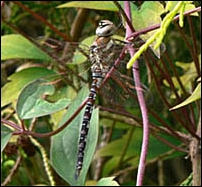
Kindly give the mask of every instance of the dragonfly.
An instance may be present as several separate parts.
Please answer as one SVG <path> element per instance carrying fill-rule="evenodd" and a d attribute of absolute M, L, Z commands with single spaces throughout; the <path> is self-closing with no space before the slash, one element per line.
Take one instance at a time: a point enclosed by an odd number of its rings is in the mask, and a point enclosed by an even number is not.
<path fill-rule="evenodd" d="M 114 24 L 114 23 L 108 20 L 103 20 L 101 21 L 100 21 L 98 26 L 96 30 L 96 36 L 97 36 L 93 43 L 90 47 L 90 51 L 89 55 L 91 64 L 92 82 L 88 99 L 83 117 L 83 121 L 82 121 L 80 134 L 79 143 L 78 153 L 76 166 L 75 179 L 77 179 L 78 178 L 82 168 L 86 143 L 88 131 L 89 131 L 90 122 L 92 114 L 93 108 L 96 98 L 96 96 L 104 78 L 105 78 L 110 69 L 110 62 L 113 61 L 114 52 L 114 48 L 118 48 L 115 42 L 112 38 L 112 37 L 118 29 Z"/>
<path fill-rule="evenodd" d="M 91 63 L 92 81 L 90 92 L 88 97 L 88 101 L 86 105 L 80 132 L 79 145 L 78 153 L 77 162 L 76 166 L 75 179 L 77 179 L 81 171 L 83 163 L 84 153 L 89 126 L 94 104 L 96 99 L 96 96 L 101 84 L 103 79 L 106 75 L 109 70 L 109 67 L 108 62 L 110 61 L 112 48 L 113 48 L 113 42 L 110 37 L 114 34 L 117 29 L 115 25 L 110 21 L 106 20 L 104 20 L 99 23 L 97 30 L 96 28 L 96 33 L 97 37 L 93 43 L 90 47 L 90 55 L 89 55 Z"/>
<path fill-rule="evenodd" d="M 65 51 L 64 55 L 61 55 L 60 61 L 63 66 L 64 62 L 68 60 L 73 61 L 68 59 L 75 58 L 73 57 L 77 55 L 71 55 L 76 50 L 77 50 L 89 59 L 90 63 L 91 75 L 92 82 L 90 88 L 90 92 L 88 96 L 83 117 L 83 120 L 81 125 L 79 141 L 78 148 L 77 158 L 75 172 L 75 179 L 77 180 L 81 172 L 83 165 L 83 159 L 84 161 L 86 143 L 93 109 L 97 95 L 100 90 L 102 84 L 108 73 L 113 65 L 115 61 L 119 56 L 125 45 L 127 45 L 126 43 L 118 39 L 113 38 L 114 35 L 120 27 L 121 23 L 118 27 L 112 22 L 108 20 L 101 20 L 99 23 L 95 33 L 96 33 L 96 37 L 90 47 L 84 45 L 80 49 L 80 44 L 71 42 L 67 44 L 67 51 Z M 44 42 L 51 46 L 55 46 L 56 41 L 50 38 Z M 115 74 L 119 71 L 116 71 L 111 75 L 116 77 L 117 81 L 122 74 Z M 128 89 L 129 93 L 130 91 L 129 87 L 123 85 L 123 89 Z M 145 90 L 145 88 L 134 88 L 134 85 L 132 85 L 134 91 L 136 89 L 141 89 Z M 61 44 L 56 46 L 63 46 L 60 48 L 64 48 L 64 44 L 60 43 Z M 66 54 L 69 54 L 68 57 Z"/>

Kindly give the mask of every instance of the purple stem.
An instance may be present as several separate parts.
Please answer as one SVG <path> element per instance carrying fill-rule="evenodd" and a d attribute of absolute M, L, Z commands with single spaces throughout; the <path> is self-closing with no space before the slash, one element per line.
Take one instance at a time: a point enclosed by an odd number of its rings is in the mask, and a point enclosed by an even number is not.
<path fill-rule="evenodd" d="M 149 133 L 149 125 L 148 114 L 146 104 L 144 97 L 143 92 L 141 89 L 137 89 L 137 94 L 138 100 L 140 107 L 142 115 L 143 123 L 143 136 L 141 152 L 139 164 L 138 169 L 137 177 L 136 186 L 142 186 L 142 184 L 145 168 L 147 152 L 148 152 Z M 136 87 L 141 87 L 141 84 L 139 72 L 139 66 L 138 62 L 135 62 L 133 65 L 133 75 Z M 130 2 L 128 1 L 124 1 L 124 9 L 126 14 L 130 21 L 131 21 L 131 15 L 130 6 Z M 126 26 L 126 38 L 131 35 L 133 31 L 129 28 L 131 27 Z M 131 57 L 134 56 L 135 52 L 134 48 L 131 47 L 129 50 Z"/>

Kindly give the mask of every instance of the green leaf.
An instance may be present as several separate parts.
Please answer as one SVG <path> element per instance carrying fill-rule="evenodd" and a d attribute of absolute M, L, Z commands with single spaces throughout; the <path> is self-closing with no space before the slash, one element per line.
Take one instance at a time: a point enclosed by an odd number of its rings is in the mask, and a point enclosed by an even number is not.
<path fill-rule="evenodd" d="M 131 128 L 127 131 L 128 132 L 118 139 L 115 140 L 106 145 L 97 151 L 95 155 L 95 159 L 97 159 L 101 157 L 112 157 L 106 162 L 103 173 L 107 175 L 116 168 L 121 158 L 122 152 L 125 148 L 125 145 L 127 145 L 129 140 L 130 142 L 126 150 L 127 150 L 124 157 L 123 162 L 124 165 L 131 165 L 135 167 L 138 167 L 140 153 L 142 141 L 142 129 L 136 128 L 133 133 L 131 139 L 129 139 L 131 129 L 132 131 L 133 129 Z M 147 157 L 147 161 L 149 161 L 159 156 L 166 154 L 171 148 L 166 145 L 152 136 L 150 136 L 149 141 L 148 153 Z M 180 145 L 181 142 L 176 140 L 172 137 L 166 135 L 158 134 L 158 135 L 175 145 Z M 166 156 L 165 155 L 164 159 L 174 157 L 181 155 L 181 153 L 177 152 L 176 153 L 172 153 L 172 155 Z"/>
<path fill-rule="evenodd" d="M 190 93 L 192 90 L 192 82 L 197 78 L 198 74 L 196 70 L 195 64 L 194 62 L 186 63 L 177 61 L 176 63 L 176 67 L 177 66 L 183 69 L 184 73 L 181 77 L 180 75 L 180 79 L 186 90 L 186 91 Z M 181 87 L 180 86 L 175 77 L 172 77 L 172 79 L 174 82 L 176 88 L 181 89 Z M 179 90 L 181 94 L 183 92 L 180 90 Z M 201 67 L 201 63 L 199 60 L 200 65 Z M 200 56 L 199 57 L 200 59 Z"/>
<path fill-rule="evenodd" d="M 25 38 L 21 35 L 15 34 L 11 34 L 9 35 L 5 35 L 1 37 L 1 60 L 15 59 L 17 58 L 30 59 L 34 59 L 46 61 L 50 61 L 53 59 L 41 50 L 31 42 Z"/>
<path fill-rule="evenodd" d="M 193 82 L 198 76 L 198 74 L 196 70 L 195 63 L 193 62 L 188 63 L 176 61 L 176 66 L 181 68 L 184 72 L 184 74 L 179 77 L 181 82 L 186 90 L 187 92 L 192 93 L 192 88 Z M 181 95 L 183 94 L 183 91 L 180 84 L 179 83 L 177 78 L 176 77 L 172 77 L 172 81 L 175 87 L 178 91 L 178 94 Z M 163 82 L 166 86 L 170 86 L 166 80 L 163 80 Z M 200 59 L 201 55 L 198 56 L 200 65 L 201 67 L 201 61 Z M 175 94 L 173 94 L 172 93 L 171 98 L 175 98 Z"/>
<path fill-rule="evenodd" d="M 78 153 L 78 147 L 79 137 L 81 126 L 83 120 L 84 108 L 69 125 L 60 133 L 56 135 L 52 138 L 51 151 L 51 162 L 54 168 L 58 174 L 72 186 L 83 186 L 84 184 L 88 169 L 92 160 L 96 146 L 97 142 L 98 134 L 98 111 L 97 109 L 93 111 L 89 129 L 85 151 L 83 166 L 79 178 L 75 181 L 75 171 Z M 84 87 L 70 106 L 67 111 L 60 123 L 60 126 L 65 123 L 78 108 L 87 96 L 90 90 L 86 87 Z"/>
<path fill-rule="evenodd" d="M 96 186 L 119 186 L 119 184 L 114 180 L 115 176 L 111 177 L 109 177 L 103 178 L 99 180 Z"/>
<path fill-rule="evenodd" d="M 135 12 L 134 10 L 132 15 L 133 20 L 133 24 L 136 30 L 140 30 L 156 24 L 160 24 L 161 23 L 161 19 L 160 15 L 164 12 L 164 8 L 163 8 L 162 4 L 156 1 L 145 1 L 142 5 L 140 9 L 138 9 L 136 8 Z M 151 35 L 150 33 L 149 35 Z"/>
<path fill-rule="evenodd" d="M 115 140 L 111 142 L 107 145 L 97 151 L 95 157 L 96 158 L 103 156 L 115 156 L 120 155 L 120 147 L 124 147 L 127 143 L 129 135 L 130 137 L 130 131 L 134 128 L 129 128 L 129 129 L 126 134 L 125 134 L 121 137 L 120 138 Z M 131 139 L 131 143 L 129 145 L 129 149 L 127 150 L 130 150 L 130 146 L 132 151 L 130 151 L 128 153 L 128 155 L 131 156 L 135 154 L 137 155 L 141 146 L 142 134 L 142 130 L 138 129 L 136 129 L 132 141 Z M 134 144 L 132 143 L 135 142 Z"/>
<path fill-rule="evenodd" d="M 191 95 L 191 96 L 186 99 L 186 100 L 179 104 L 174 107 L 173 106 L 170 110 L 176 109 L 187 105 L 199 99 L 201 99 L 201 81 L 197 86 L 194 91 Z"/>
<path fill-rule="evenodd" d="M 26 119 L 43 116 L 46 115 L 56 112 L 68 106 L 70 102 L 70 100 L 65 98 L 61 99 L 56 102 L 52 103 L 45 100 L 43 98 L 44 95 L 52 95 L 55 91 L 55 89 L 53 85 L 49 84 L 47 80 L 42 79 L 38 79 L 38 80 L 32 82 L 25 87 L 24 88 L 20 94 L 17 102 L 17 106 L 16 108 L 18 116 L 22 119 Z"/>
<path fill-rule="evenodd" d="M 192 186 L 193 182 L 193 173 L 189 173 L 191 174 L 179 185 L 182 186 Z"/>
<path fill-rule="evenodd" d="M 79 8 L 83 8 L 99 10 L 110 11 L 118 11 L 118 9 L 112 1 L 71 1 L 73 2 L 66 3 L 59 6 L 56 8 L 70 8 L 74 7 Z"/>
<path fill-rule="evenodd" d="M 30 68 L 24 69 L 18 72 L 13 74 L 9 77 L 8 78 L 8 83 L 4 85 L 2 89 L 1 90 L 1 107 L 2 107 L 12 102 L 16 101 L 20 92 L 25 85 L 34 80 L 44 77 L 57 74 L 54 71 L 46 69 L 47 68 L 37 67 L 32 67 Z"/>
<path fill-rule="evenodd" d="M 1 153 L 7 144 L 12 135 L 12 133 L 11 129 L 3 125 L 1 127 Z"/>

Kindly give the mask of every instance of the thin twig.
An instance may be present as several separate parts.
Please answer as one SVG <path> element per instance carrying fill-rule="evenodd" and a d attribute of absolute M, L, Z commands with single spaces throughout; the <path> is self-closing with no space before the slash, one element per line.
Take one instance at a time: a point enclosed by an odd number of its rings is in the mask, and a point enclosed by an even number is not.
<path fill-rule="evenodd" d="M 19 156 L 18 156 L 16 161 L 14 165 L 10 171 L 10 173 L 9 174 L 1 185 L 2 186 L 4 186 L 9 185 L 7 184 L 11 181 L 12 177 L 15 173 L 20 165 L 21 159 L 22 161 L 22 157 L 19 153 Z"/>

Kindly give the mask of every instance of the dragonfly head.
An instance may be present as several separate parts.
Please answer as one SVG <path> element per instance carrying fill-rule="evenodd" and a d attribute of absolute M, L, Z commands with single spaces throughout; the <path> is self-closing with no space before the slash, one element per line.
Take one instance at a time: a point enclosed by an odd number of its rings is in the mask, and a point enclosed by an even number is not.
<path fill-rule="evenodd" d="M 99 24 L 96 30 L 96 35 L 100 37 L 100 36 L 105 37 L 111 36 L 116 32 L 117 28 L 114 24 L 114 23 L 108 20 L 101 20 L 99 23 Z"/>

